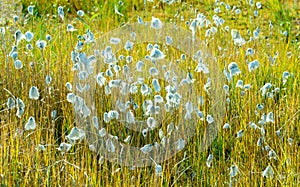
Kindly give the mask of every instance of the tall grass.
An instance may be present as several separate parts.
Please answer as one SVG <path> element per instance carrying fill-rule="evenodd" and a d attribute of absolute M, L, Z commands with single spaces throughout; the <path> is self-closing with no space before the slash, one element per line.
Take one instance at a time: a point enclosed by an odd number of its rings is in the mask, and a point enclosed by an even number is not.
<path fill-rule="evenodd" d="M 289 1 L 282 4 L 278 1 L 263 2 L 258 18 L 252 15 L 256 8 L 246 5 L 245 1 L 228 1 L 232 9 L 234 5 L 241 9 L 241 14 L 236 15 L 231 11 L 227 12 L 223 6 L 219 15 L 226 21 L 214 36 L 205 37 L 205 29 L 199 30 L 196 37 L 206 41 L 216 57 L 221 70 L 232 62 L 237 62 L 242 73 L 228 83 L 230 88 L 228 97 L 230 101 L 226 107 L 226 114 L 220 127 L 227 123 L 231 124 L 229 129 L 219 129 L 217 137 L 208 150 L 201 152 L 201 139 L 205 124 L 200 121 L 194 137 L 179 154 L 162 163 L 163 172 L 161 177 L 155 174 L 155 167 L 133 168 L 110 162 L 91 151 L 85 141 L 76 143 L 67 154 L 61 154 L 57 149 L 61 142 L 67 141 L 66 137 L 75 124 L 74 113 L 71 104 L 65 99 L 68 92 L 65 86 L 66 82 L 73 80 L 74 72 L 72 71 L 71 52 L 76 44 L 78 36 L 90 29 L 97 37 L 128 22 L 135 22 L 138 15 L 143 17 L 144 21 L 150 21 L 152 15 L 166 22 L 172 19 L 179 25 L 188 29 L 184 22 L 196 17 L 196 9 L 211 19 L 215 8 L 214 1 L 197 2 L 189 1 L 167 5 L 161 2 L 147 3 L 146 8 L 142 1 L 124 2 L 123 6 L 118 5 L 119 1 L 98 1 L 94 3 L 82 1 L 57 1 L 53 3 L 41 0 L 35 2 L 34 15 L 28 15 L 27 10 L 30 1 L 22 0 L 23 12 L 19 17 L 19 21 L 15 23 L 10 19 L 5 23 L 6 33 L 0 41 L 1 48 L 0 55 L 0 132 L 0 185 L 5 186 L 230 186 L 297 186 L 300 182 L 300 166 L 299 161 L 300 125 L 299 49 L 299 5 Z M 39 39 L 45 40 L 47 34 L 52 35 L 52 40 L 47 42 L 46 49 L 42 51 L 35 47 L 30 52 L 26 48 L 27 42 L 21 41 L 18 47 L 18 59 L 22 61 L 23 69 L 15 70 L 13 61 L 8 55 L 15 42 L 12 34 L 19 29 L 24 33 L 29 30 L 35 34 L 32 45 Z M 251 37 L 258 26 L 261 30 L 259 38 L 240 47 L 234 46 L 230 32 L 225 31 L 225 26 L 238 30 L 245 39 L 250 40 L 247 31 L 251 30 Z M 248 126 L 250 122 L 258 123 L 262 114 L 273 112 L 275 121 L 265 125 L 265 143 L 261 146 L 256 146 L 261 134 L 259 129 L 254 130 Z M 9 97 L 21 98 L 26 105 L 24 114 L 20 119 L 16 115 L 16 108 L 8 110 L 6 104 Z M 268 82 L 281 90 L 271 98 L 263 96 L 259 90 Z M 41 95 L 39 100 L 29 100 L 28 93 L 31 86 L 38 86 Z M 30 116 L 34 116 L 38 127 L 33 131 L 25 131 L 24 126 Z M 235 87 L 238 78 L 243 80 L 244 84 L 251 84 L 251 89 L 242 96 L 240 89 Z M 261 63 L 257 70 L 249 73 L 247 63 L 256 59 Z M 270 164 L 274 171 L 274 178 L 264 178 L 261 173 Z M 60 4 L 65 6 L 65 21 L 58 19 L 57 8 Z M 240 172 L 237 176 L 230 178 L 230 168 L 233 164 L 238 166 Z M 266 144 L 277 153 L 276 159 L 270 159 L 266 150 Z M 285 70 L 291 73 L 286 84 L 282 84 L 282 74 Z M 77 19 L 76 10 L 83 9 L 86 13 L 82 21 Z M 209 169 L 205 163 L 209 153 L 214 155 L 212 165 Z M 69 34 L 66 29 L 68 23 L 72 23 L 77 31 Z M 114 4 L 117 4 L 120 12 L 124 14 L 124 18 L 114 13 Z M 247 48 L 253 48 L 255 52 L 253 56 L 245 56 Z M 278 50 L 279 54 L 273 66 L 269 60 L 270 56 L 274 57 Z M 46 75 L 51 75 L 52 81 L 49 85 L 45 84 Z M 264 105 L 263 111 L 258 111 L 255 106 L 260 103 Z M 244 137 L 237 138 L 238 130 L 244 130 Z M 38 144 L 45 145 L 46 150 L 41 151 L 37 150 Z M 137 145 L 145 143 L 142 139 L 137 138 Z M 271 33 L 269 28 L 270 20 L 274 25 Z M 181 13 L 179 17 L 173 18 L 177 11 Z M 275 132 L 281 128 L 280 138 Z M 179 54 L 174 52 L 174 59 L 179 58 Z M 248 22 L 251 14 L 253 23 Z M 288 31 L 287 37 L 281 33 Z M 138 54 L 134 54 L 134 58 L 139 58 Z M 58 115 L 52 116 L 54 110 Z M 98 113 L 103 114 L 104 108 Z M 120 127 L 114 129 L 117 133 Z M 120 130 L 120 134 L 127 132 Z M 180 21 L 183 15 L 184 21 Z"/>

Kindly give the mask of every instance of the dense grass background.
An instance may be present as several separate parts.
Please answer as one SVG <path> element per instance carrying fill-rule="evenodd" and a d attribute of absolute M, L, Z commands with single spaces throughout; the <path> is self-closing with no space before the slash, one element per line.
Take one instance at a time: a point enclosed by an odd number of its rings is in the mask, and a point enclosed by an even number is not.
<path fill-rule="evenodd" d="M 143 1 L 124 1 L 122 6 L 118 1 L 96 1 L 92 3 L 84 1 L 32 1 L 23 0 L 16 5 L 22 9 L 18 22 L 14 23 L 12 19 L 3 15 L 7 20 L 0 23 L 6 27 L 6 35 L 1 39 L 0 64 L 0 182 L 1 186 L 172 186 L 228 186 L 230 182 L 229 168 L 234 164 L 238 166 L 240 173 L 232 179 L 233 186 L 296 186 L 300 184 L 300 164 L 299 159 L 300 128 L 299 59 L 300 55 L 299 36 L 299 1 L 263 1 L 258 17 L 252 16 L 256 6 L 251 7 L 243 1 L 227 1 L 230 5 L 241 9 L 241 14 L 237 15 L 224 9 L 218 15 L 226 21 L 223 27 L 215 35 L 206 38 L 204 29 L 197 33 L 197 37 L 207 41 L 222 68 L 233 62 L 237 62 L 242 73 L 230 83 L 230 102 L 226 109 L 226 115 L 223 121 L 230 124 L 230 129 L 219 129 L 218 137 L 206 152 L 200 152 L 202 129 L 197 129 L 196 135 L 180 154 L 161 164 L 163 169 L 162 177 L 156 176 L 154 167 L 136 168 L 125 167 L 103 160 L 90 150 L 85 142 L 78 143 L 64 156 L 57 149 L 61 142 L 65 141 L 66 136 L 74 126 L 74 115 L 71 104 L 66 101 L 67 90 L 65 86 L 66 82 L 73 80 L 74 73 L 71 69 L 73 65 L 70 59 L 71 53 L 77 41 L 77 37 L 90 29 L 97 37 L 128 22 L 136 22 L 137 15 L 150 22 L 152 16 L 158 17 L 163 21 L 173 20 L 183 27 L 188 28 L 184 23 L 197 16 L 196 9 L 211 19 L 217 6 L 211 1 L 184 1 L 170 5 L 155 1 L 144 6 Z M 24 67 L 19 70 L 14 69 L 13 61 L 8 55 L 15 42 L 13 34 L 18 28 L 24 33 L 29 30 L 35 34 L 32 44 L 49 34 L 53 37 L 43 52 L 35 48 L 31 51 L 27 51 L 24 40 L 18 45 L 19 57 Z M 265 126 L 266 142 L 277 154 L 277 159 L 270 159 L 267 152 L 257 145 L 257 141 L 261 135 L 260 131 L 249 128 L 249 122 L 258 123 L 262 113 L 274 112 L 275 124 L 269 123 Z M 247 34 L 248 29 L 252 33 L 259 26 L 261 30 L 259 39 L 248 43 L 241 47 L 234 46 L 230 33 L 223 29 L 227 25 L 232 29 L 237 29 L 246 40 L 250 38 Z M 26 105 L 25 112 L 21 118 L 15 117 L 16 110 L 7 110 L 6 101 L 11 94 L 22 99 Z M 262 97 L 259 89 L 268 81 L 281 90 L 272 98 Z M 34 101 L 27 98 L 31 85 L 37 85 L 41 94 L 40 100 Z M 235 87 L 238 78 L 252 85 L 251 89 L 241 96 L 241 90 Z M 29 116 L 34 116 L 38 127 L 33 131 L 23 131 Z M 256 59 L 260 62 L 260 67 L 249 74 L 247 62 Z M 270 164 L 274 171 L 274 178 L 263 178 L 262 171 Z M 66 20 L 62 21 L 57 18 L 57 9 L 60 5 L 64 6 Z M 71 22 L 78 31 L 70 34 L 66 32 L 66 25 Z M 282 82 L 282 74 L 286 70 L 292 74 L 284 86 Z M 85 10 L 84 22 L 77 19 L 76 10 Z M 205 163 L 209 153 L 214 155 L 212 165 L 209 169 Z M 245 57 L 245 51 L 251 47 L 256 53 L 251 57 Z M 27 14 L 27 5 L 35 5 L 33 16 Z M 279 54 L 273 67 L 268 56 L 274 56 L 278 50 Z M 258 103 L 264 104 L 265 108 L 256 115 L 255 110 Z M 45 75 L 51 75 L 52 79 L 51 85 L 45 85 Z M 36 147 L 40 144 L 45 145 L 46 150 L 37 152 Z M 115 3 L 124 17 L 115 14 L 114 9 Z M 241 139 L 236 137 L 237 132 L 243 129 L 245 133 Z M 57 116 L 51 119 L 52 110 L 57 110 Z M 270 20 L 274 26 L 271 34 L 269 27 Z M 281 137 L 276 136 L 277 129 L 281 129 Z M 180 16 L 174 19 L 175 12 L 179 12 Z M 248 22 L 251 14 L 253 22 Z M 282 35 L 285 30 L 289 35 Z M 184 21 L 180 20 L 184 15 Z M 33 68 L 29 62 L 33 62 Z"/>

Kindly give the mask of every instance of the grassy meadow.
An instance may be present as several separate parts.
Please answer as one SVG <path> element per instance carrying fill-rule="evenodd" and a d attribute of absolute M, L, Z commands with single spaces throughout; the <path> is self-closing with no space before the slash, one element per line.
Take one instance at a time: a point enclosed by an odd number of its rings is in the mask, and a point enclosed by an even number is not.
<path fill-rule="evenodd" d="M 172 1 L 146 1 L 140 0 L 124 1 L 67 1 L 23 0 L 6 5 L 2 4 L 0 27 L 0 158 L 0 186 L 300 186 L 300 86 L 299 82 L 300 74 L 300 2 L 291 0 L 287 1 L 272 0 L 259 2 L 255 0 L 209 1 L 176 0 Z M 226 70 L 224 90 L 226 107 L 221 120 L 217 121 L 218 133 L 211 145 L 203 151 L 201 143 L 205 127 L 210 123 L 207 118 L 211 105 L 210 96 L 204 89 L 207 79 L 202 72 L 195 72 L 196 64 L 191 62 L 193 57 L 182 58 L 181 53 L 171 48 L 165 57 L 178 62 L 179 67 L 191 72 L 196 81 L 193 86 L 204 99 L 204 106 L 199 106 L 205 116 L 203 120 L 196 118 L 197 126 L 195 134 L 179 153 L 167 160 L 155 166 L 139 167 L 124 166 L 120 163 L 109 161 L 101 156 L 101 151 L 95 152 L 86 139 L 78 140 L 70 141 L 71 133 L 77 125 L 73 107 L 67 94 L 79 92 L 74 81 L 77 73 L 74 69 L 75 64 L 72 51 L 82 52 L 91 51 L 93 41 L 112 30 L 117 29 L 128 23 L 137 23 L 139 17 L 150 24 L 153 16 L 163 23 L 174 23 L 190 32 L 191 24 L 201 12 L 205 16 L 203 24 L 196 27 L 195 38 L 204 41 L 216 60 L 216 65 L 222 73 Z M 162 138 L 158 136 L 158 130 L 154 130 L 144 138 L 142 134 L 128 131 L 122 123 L 105 122 L 105 112 L 110 111 L 104 106 L 111 106 L 110 99 L 103 87 L 98 86 L 96 92 L 96 106 L 99 123 L 105 127 L 106 131 L 116 136 L 123 141 L 132 132 L 132 139 L 128 144 L 141 147 L 147 143 L 160 142 Z M 121 70 L 126 63 L 132 63 L 148 54 L 147 43 L 138 45 L 138 51 L 130 53 L 123 49 L 124 55 L 132 55 L 133 61 L 117 58 Z M 135 112 L 143 116 L 142 106 L 146 96 L 140 93 L 134 100 L 140 108 Z M 158 127 L 167 132 L 167 120 Z M 147 79 L 147 83 L 153 90 L 151 79 Z M 162 97 L 166 96 L 162 82 Z M 114 79 L 106 74 L 107 81 Z M 237 67 L 232 68 L 232 62 L 236 62 Z M 164 50 L 163 44 L 159 44 L 160 50 Z M 64 14 L 58 11 L 60 5 Z"/>

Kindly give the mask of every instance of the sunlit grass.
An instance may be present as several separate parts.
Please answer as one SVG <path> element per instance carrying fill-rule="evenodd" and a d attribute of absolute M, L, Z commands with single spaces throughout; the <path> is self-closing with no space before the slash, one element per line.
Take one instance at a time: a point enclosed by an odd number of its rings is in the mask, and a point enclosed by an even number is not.
<path fill-rule="evenodd" d="M 232 62 L 236 62 L 242 73 L 233 77 L 232 81 L 228 82 L 230 103 L 227 104 L 223 124 L 219 124 L 218 136 L 206 151 L 201 152 L 201 139 L 206 123 L 200 122 L 195 135 L 180 153 L 161 164 L 163 172 L 161 177 L 155 174 L 155 167 L 136 168 L 126 167 L 104 160 L 98 155 L 90 150 L 86 141 L 79 142 L 72 146 L 71 150 L 64 154 L 57 150 L 61 142 L 67 142 L 66 137 L 76 124 L 72 105 L 65 99 L 68 92 L 65 84 L 74 80 L 75 74 L 72 70 L 71 52 L 77 43 L 78 35 L 83 35 L 89 28 L 95 35 L 96 39 L 105 33 L 126 23 L 135 23 L 139 15 L 146 21 L 151 21 L 151 16 L 157 17 L 163 21 L 172 21 L 189 30 L 185 22 L 195 18 L 198 12 L 203 14 L 212 21 L 216 6 L 212 0 L 204 3 L 197 3 L 190 1 L 169 5 L 162 3 L 149 3 L 145 7 L 142 1 L 124 2 L 124 6 L 118 5 L 119 1 L 100 1 L 96 3 L 70 2 L 51 3 L 44 1 L 36 1 L 33 17 L 27 13 L 28 0 L 21 1 L 25 7 L 16 24 L 11 18 L 5 23 L 6 33 L 0 41 L 1 48 L 0 55 L 0 133 L 0 184 L 4 186 L 160 186 L 229 186 L 231 181 L 233 186 L 297 186 L 300 182 L 299 148 L 300 138 L 300 124 L 299 47 L 299 7 L 292 0 L 282 4 L 277 1 L 263 2 L 258 17 L 253 16 L 255 5 L 251 7 L 243 1 L 230 1 L 231 9 L 235 4 L 242 12 L 238 15 L 222 6 L 220 16 L 226 21 L 219 29 L 217 33 L 209 37 L 205 37 L 206 31 L 205 27 L 197 31 L 197 37 L 205 41 L 216 58 L 221 70 Z M 18 28 L 24 33 L 29 30 L 34 33 L 34 39 L 30 42 L 34 48 L 30 51 L 26 49 L 27 41 L 21 41 L 18 47 L 18 59 L 22 61 L 23 69 L 15 70 L 13 59 L 8 56 L 15 41 L 13 35 Z M 261 146 L 257 146 L 257 142 L 261 135 L 261 130 L 248 127 L 250 122 L 258 123 L 263 113 L 274 113 L 274 123 L 265 124 L 265 143 Z M 248 41 L 257 27 L 261 29 L 259 38 L 240 47 L 234 46 L 230 30 L 226 31 L 225 26 L 238 31 Z M 8 110 L 6 104 L 9 97 L 21 98 L 25 104 L 25 112 L 20 119 L 16 115 L 16 108 Z M 260 90 L 268 81 L 273 84 L 272 90 L 277 87 L 281 90 L 271 98 L 262 95 Z M 45 40 L 47 33 L 53 38 L 48 42 L 44 51 L 39 49 L 34 45 L 38 39 Z M 30 116 L 34 116 L 37 126 L 35 130 L 25 131 L 24 127 Z M 236 88 L 236 84 L 239 79 L 245 84 L 251 84 L 251 88 L 242 97 L 240 88 Z M 128 131 L 119 129 L 124 127 L 120 124 L 110 130 L 124 140 Z M 29 91 L 32 86 L 37 86 L 40 94 L 39 100 L 29 99 Z M 101 98 L 109 105 L 109 97 L 100 97 L 96 105 L 100 117 L 106 111 L 101 104 Z M 261 174 L 269 164 L 273 167 L 274 178 L 266 178 Z M 256 59 L 260 62 L 259 69 L 249 72 L 247 63 Z M 65 6 L 65 20 L 57 19 L 57 8 L 60 4 Z M 266 144 L 277 153 L 276 159 L 270 159 L 268 155 L 269 151 L 264 151 Z M 233 164 L 239 167 L 239 173 L 230 179 L 230 168 Z M 147 53 L 143 44 L 140 51 L 131 55 L 137 59 Z M 75 12 L 82 8 L 86 15 L 79 21 Z M 141 145 L 145 143 L 143 138 L 136 136 L 133 145 Z M 209 154 L 214 155 L 210 169 L 206 165 L 206 160 Z M 287 70 L 291 75 L 283 85 L 282 73 Z M 70 22 L 78 31 L 71 33 L 65 30 Z M 252 48 L 255 52 L 253 56 L 245 56 L 247 48 Z M 275 64 L 271 64 L 269 57 L 273 56 L 279 51 Z M 124 17 L 115 14 L 114 9 L 116 3 Z M 52 76 L 52 82 L 46 85 L 45 81 L 47 75 Z M 238 139 L 236 133 L 244 129 L 244 136 Z M 264 104 L 264 110 L 258 111 L 256 104 Z M 225 123 L 230 123 L 230 129 L 221 129 Z M 38 144 L 45 145 L 45 150 L 37 150 Z M 173 60 L 180 58 L 180 54 L 174 52 Z M 157 136 L 151 135 L 147 141 L 154 141 Z M 210 103 L 206 103 L 204 112 L 208 112 Z M 197 89 L 201 90 L 205 82 L 200 82 Z M 273 28 L 270 33 L 269 24 L 272 20 Z M 188 64 L 180 63 L 182 67 L 188 69 Z M 194 73 L 195 77 L 201 79 L 201 74 Z M 280 129 L 280 138 L 275 133 Z M 58 115 L 52 117 L 54 109 Z M 174 17 L 178 10 L 180 16 Z M 205 99 L 209 97 L 203 92 Z M 83 46 L 86 51 L 89 46 Z M 248 29 L 252 34 L 247 35 Z M 252 15 L 252 24 L 249 20 Z M 283 35 L 286 30 L 288 35 Z"/>

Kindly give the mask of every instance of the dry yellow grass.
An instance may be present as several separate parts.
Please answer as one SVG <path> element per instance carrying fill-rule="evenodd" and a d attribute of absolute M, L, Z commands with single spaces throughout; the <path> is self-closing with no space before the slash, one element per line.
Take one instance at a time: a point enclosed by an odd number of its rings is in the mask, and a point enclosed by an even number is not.
<path fill-rule="evenodd" d="M 282 4 L 278 1 L 263 2 L 257 18 L 253 14 L 256 8 L 246 4 L 245 1 L 228 1 L 231 7 L 235 6 L 242 11 L 238 16 L 234 11 L 226 11 L 225 6 L 217 5 L 212 1 L 200 2 L 187 1 L 170 5 L 159 2 L 148 3 L 145 10 L 142 1 L 125 2 L 122 7 L 118 1 L 99 1 L 95 4 L 82 1 L 60 2 L 53 8 L 53 3 L 46 1 L 36 1 L 34 16 L 28 15 L 27 10 L 28 1 L 23 0 L 24 10 L 15 24 L 10 18 L 5 24 L 6 32 L 0 42 L 0 105 L 0 185 L 5 186 L 229 186 L 231 181 L 232 186 L 296 186 L 300 184 L 299 144 L 300 140 L 300 117 L 299 70 L 300 66 L 299 25 L 299 4 L 295 1 L 288 1 Z M 75 47 L 78 37 L 90 29 L 97 38 L 127 22 L 136 22 L 137 15 L 150 22 L 152 15 L 166 22 L 172 19 L 179 25 L 188 29 L 185 22 L 195 18 L 197 10 L 212 21 L 215 7 L 222 7 L 219 15 L 225 22 L 214 36 L 206 37 L 206 28 L 199 29 L 196 37 L 206 41 L 216 58 L 221 70 L 236 61 L 242 73 L 236 77 L 228 84 L 230 88 L 229 94 L 230 102 L 226 108 L 226 113 L 215 140 L 208 150 L 201 152 L 201 139 L 205 123 L 200 122 L 196 134 L 179 154 L 162 163 L 162 177 L 155 175 L 155 167 L 134 168 L 122 166 L 105 160 L 90 150 L 86 141 L 79 142 L 72 146 L 71 150 L 63 155 L 57 149 L 61 142 L 67 142 L 66 137 L 76 123 L 72 106 L 65 98 L 68 92 L 65 83 L 73 80 L 74 72 L 72 71 L 71 52 Z M 24 33 L 29 30 L 35 34 L 31 43 L 35 48 L 29 52 L 26 48 L 27 41 L 21 41 L 18 47 L 18 58 L 23 62 L 23 69 L 15 70 L 13 59 L 8 56 L 15 41 L 13 35 L 18 28 Z M 255 28 L 260 27 L 260 38 L 239 47 L 234 46 L 230 32 L 226 31 L 225 26 L 238 30 L 245 39 L 249 40 L 248 29 L 253 37 Z M 265 133 L 263 146 L 257 146 L 257 142 L 262 134 L 260 130 L 248 127 L 250 122 L 258 124 L 263 113 L 274 113 L 274 123 L 267 123 L 264 127 Z M 25 113 L 20 119 L 16 115 L 16 108 L 8 110 L 6 104 L 8 98 L 13 96 L 22 99 L 25 104 Z M 273 98 L 262 96 L 259 90 L 268 82 L 272 82 L 272 89 L 279 88 Z M 47 33 L 52 36 L 43 53 L 35 47 L 35 42 L 39 39 L 45 40 Z M 27 96 L 32 85 L 38 86 L 40 93 L 39 100 L 32 100 Z M 25 131 L 24 127 L 30 116 L 34 116 L 38 127 L 32 131 Z M 243 80 L 244 84 L 251 84 L 251 89 L 241 96 L 241 89 L 235 87 L 238 79 Z M 65 21 L 57 19 L 57 6 L 61 3 L 65 6 Z M 248 71 L 247 61 L 256 60 L 261 64 L 253 73 Z M 274 172 L 274 178 L 266 178 L 261 174 L 269 164 Z M 229 168 L 233 165 L 239 166 L 239 174 L 231 178 Z M 86 13 L 84 22 L 77 19 L 76 12 L 82 8 Z M 79 30 L 70 34 L 65 30 L 70 22 Z M 269 146 L 277 155 L 275 160 L 269 157 L 265 146 Z M 284 70 L 292 74 L 284 85 L 282 77 Z M 209 154 L 214 155 L 211 167 L 206 167 L 206 160 Z M 125 17 L 114 14 L 114 4 L 118 5 L 119 10 Z M 253 48 L 255 52 L 253 56 L 245 56 L 247 48 Z M 276 62 L 272 66 L 269 57 L 273 56 L 279 51 Z M 45 75 L 51 75 L 52 81 L 49 85 L 45 84 Z M 121 125 L 112 130 L 124 135 Z M 238 130 L 244 130 L 244 137 L 237 138 Z M 256 107 L 260 102 L 265 108 L 259 112 Z M 38 144 L 45 145 L 45 150 L 37 151 Z M 136 145 L 144 144 L 142 137 L 137 139 Z M 230 123 L 230 129 L 221 129 L 225 123 Z M 269 27 L 270 20 L 274 24 L 271 34 Z M 174 59 L 180 58 L 180 53 L 174 53 Z M 51 114 L 55 109 L 57 114 L 53 119 Z M 106 110 L 97 111 L 102 115 Z M 177 11 L 181 15 L 174 18 Z M 280 137 L 275 133 L 280 129 Z M 248 20 L 251 14 L 253 23 Z M 188 68 L 186 64 L 182 64 L 183 68 Z M 202 78 L 195 73 L 195 78 Z M 283 35 L 286 30 L 288 35 Z M 139 57 L 137 52 L 134 57 Z"/>

